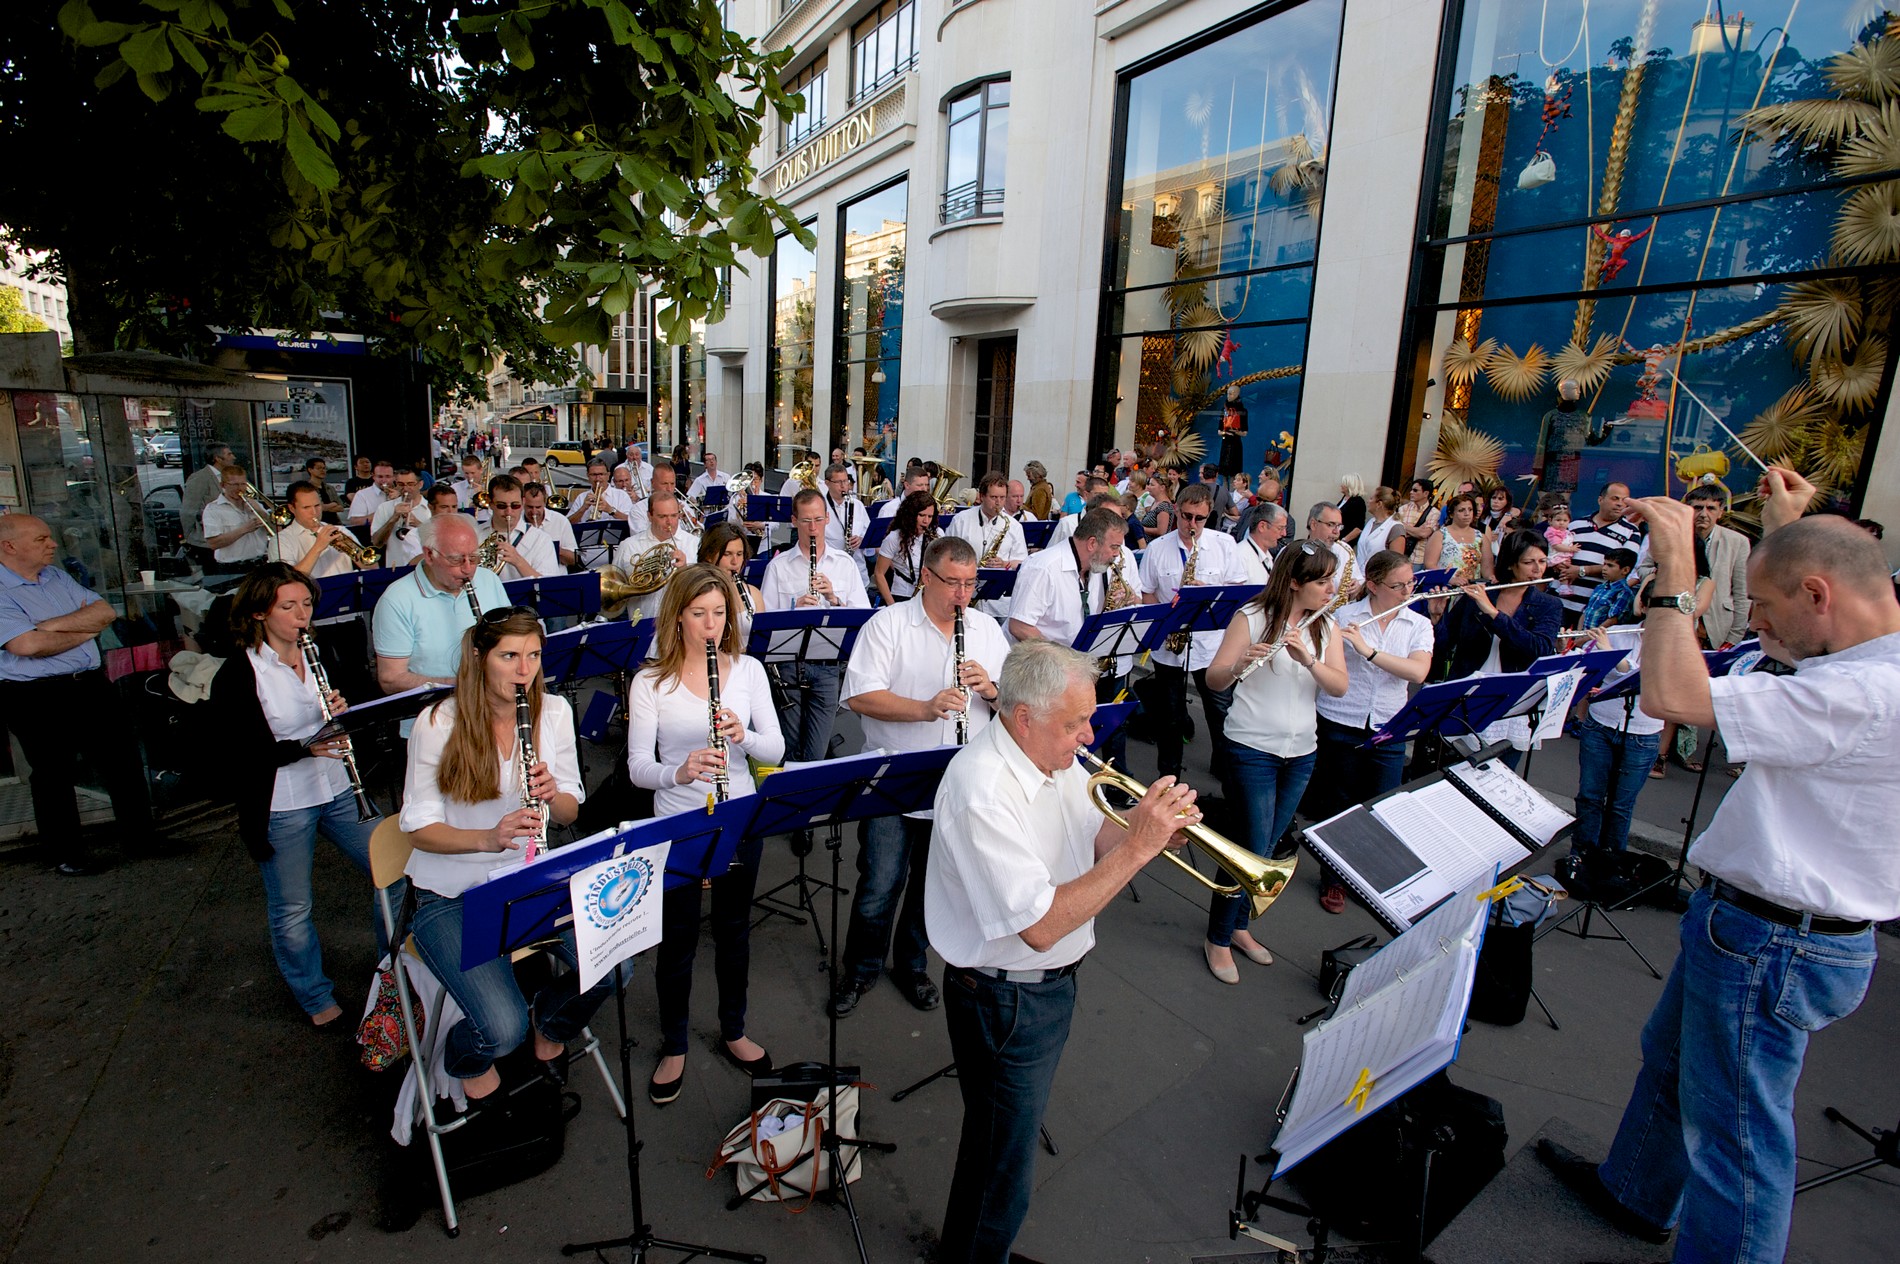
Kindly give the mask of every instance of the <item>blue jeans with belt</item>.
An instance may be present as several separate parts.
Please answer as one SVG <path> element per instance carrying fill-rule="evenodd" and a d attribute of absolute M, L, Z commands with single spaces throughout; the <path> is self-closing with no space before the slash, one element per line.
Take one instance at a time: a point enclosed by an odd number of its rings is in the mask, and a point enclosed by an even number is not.
<path fill-rule="evenodd" d="M 1599 847 L 1619 851 L 1627 848 L 1634 805 L 1656 761 L 1661 732 L 1644 734 L 1626 733 L 1621 728 L 1605 725 L 1586 714 L 1579 723 L 1579 770 L 1573 850 L 1579 851 Z"/>
<path fill-rule="evenodd" d="M 313 918 L 314 901 L 312 876 L 316 841 L 319 835 L 331 841 L 365 877 L 369 874 L 369 838 L 380 818 L 360 823 L 353 793 L 346 789 L 325 805 L 269 813 L 268 840 L 273 854 L 258 865 L 265 890 L 272 947 L 278 967 L 297 1002 L 308 1015 L 315 1016 L 335 1004 L 332 982 L 323 970 L 321 950 Z M 399 905 L 403 895 L 399 885 L 391 894 L 392 904 Z M 371 915 L 381 941 L 381 920 Z"/>
<path fill-rule="evenodd" d="M 964 1110 L 959 1144 L 937 1257 L 938 1264 L 1004 1264 L 1029 1207 L 1038 1135 L 1060 1057 L 1069 1033 L 1076 996 L 1075 974 L 1033 983 L 1012 983 L 947 966 L 943 992 L 946 1017 Z"/>
<path fill-rule="evenodd" d="M 422 959 L 465 1014 L 447 1034 L 444 1069 L 455 1078 L 472 1079 L 485 1073 L 496 1060 L 517 1048 L 527 1038 L 530 1013 L 510 960 L 499 956 L 466 971 L 462 969 L 463 907 L 461 899 L 418 888 L 410 929 Z M 579 974 L 571 968 L 555 977 L 534 999 L 534 1026 L 549 1040 L 564 1043 L 576 1037 L 611 991 L 615 976 L 611 970 L 585 994 L 578 991 Z M 572 968 L 576 960 L 572 931 L 564 933 L 555 954 Z"/>
<path fill-rule="evenodd" d="M 843 949 L 841 981 L 855 983 L 861 990 L 875 983 L 896 938 L 891 974 L 904 982 L 928 976 L 928 941 L 924 918 L 924 885 L 933 821 L 902 816 L 870 818 L 861 824 L 857 868 L 861 880 L 851 906 L 849 926 Z"/>
<path fill-rule="evenodd" d="M 1228 743 L 1229 783 L 1238 791 L 1246 813 L 1247 829 L 1239 841 L 1257 855 L 1269 857 L 1294 816 L 1315 766 L 1316 752 L 1284 759 L 1236 741 Z M 1208 943 L 1218 947 L 1231 947 L 1233 933 L 1249 926 L 1249 904 L 1245 898 L 1216 894 L 1211 896 L 1206 935 Z"/>
<path fill-rule="evenodd" d="M 1855 1011 L 1866 994 L 1876 958 L 1872 927 L 1855 935 L 1827 935 L 1782 925 L 1715 897 L 1707 884 L 1694 893 L 1680 924 L 1681 952 L 1642 1034 L 1643 1064 L 1608 1157 L 1598 1170 L 1605 1187 L 1627 1207 L 1656 1225 L 1677 1224 L 1676 1263 L 1771 1264 L 1785 1255 L 1795 1180 L 1794 1096 L 1810 1035 Z"/>

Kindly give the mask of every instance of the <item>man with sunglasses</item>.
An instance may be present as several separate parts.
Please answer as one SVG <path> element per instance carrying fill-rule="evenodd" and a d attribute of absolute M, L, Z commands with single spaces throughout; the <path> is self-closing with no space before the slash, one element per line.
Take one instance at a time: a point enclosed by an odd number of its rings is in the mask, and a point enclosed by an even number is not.
<path fill-rule="evenodd" d="M 1010 646 L 996 620 L 969 605 L 976 589 L 976 552 L 965 541 L 940 536 L 924 553 L 918 598 L 878 610 L 859 635 L 843 682 L 844 705 L 862 717 L 867 748 L 912 752 L 958 742 L 957 715 L 967 710 L 967 736 L 972 738 L 991 720 L 995 681 Z M 918 1010 L 936 1009 L 941 995 L 929 976 L 923 898 L 933 812 L 927 809 L 905 815 L 874 818 L 859 826 L 858 886 L 829 1011 L 844 1018 L 875 984 L 896 938 L 890 978 Z M 955 670 L 955 622 L 960 609 L 964 627 L 964 660 L 960 677 Z"/>
<path fill-rule="evenodd" d="M 1137 562 L 1125 545 L 1126 522 L 1114 497 L 1104 494 L 1083 513 L 1068 538 L 1036 553 L 1024 564 L 1009 605 L 1008 631 L 1015 640 L 1047 639 L 1071 646 L 1085 620 L 1107 608 L 1112 568 L 1119 562 L 1123 578 L 1131 587 L 1140 585 Z M 1112 701 L 1120 694 L 1135 660 L 1132 654 L 1105 661 L 1097 685 L 1098 702 Z M 1118 730 L 1107 753 L 1119 760 L 1126 740 Z"/>
<path fill-rule="evenodd" d="M 1212 494 L 1207 484 L 1195 483 L 1183 489 L 1176 502 L 1179 527 L 1152 542 L 1142 557 L 1141 580 L 1145 603 L 1172 602 L 1183 586 L 1189 560 L 1193 559 L 1192 585 L 1228 585 L 1246 581 L 1233 538 L 1207 529 L 1212 513 Z M 1152 656 L 1155 672 L 1154 698 L 1159 702 L 1155 736 L 1158 775 L 1181 776 L 1186 726 L 1185 674 L 1191 674 L 1203 705 L 1212 747 L 1211 768 L 1224 768 L 1224 725 L 1233 690 L 1214 690 L 1206 683 L 1206 673 L 1224 633 L 1219 629 L 1193 633 L 1183 649 L 1157 648 Z"/>
<path fill-rule="evenodd" d="M 415 569 L 388 588 L 373 610 L 372 626 L 378 684 L 387 694 L 429 685 L 452 685 L 460 662 L 463 634 L 476 620 L 463 588 L 472 581 L 482 611 L 502 609 L 510 604 L 502 579 L 479 565 L 479 542 L 475 523 L 462 513 L 434 515 L 417 530 L 423 554 Z"/>
<path fill-rule="evenodd" d="M 499 538 L 499 554 L 503 562 L 501 577 L 504 582 L 562 574 L 554 541 L 546 532 L 525 522 L 523 518 L 525 503 L 522 482 L 511 475 L 504 474 L 493 477 L 489 484 L 491 518 L 488 530 L 482 537 L 484 544 L 490 536 Z"/>

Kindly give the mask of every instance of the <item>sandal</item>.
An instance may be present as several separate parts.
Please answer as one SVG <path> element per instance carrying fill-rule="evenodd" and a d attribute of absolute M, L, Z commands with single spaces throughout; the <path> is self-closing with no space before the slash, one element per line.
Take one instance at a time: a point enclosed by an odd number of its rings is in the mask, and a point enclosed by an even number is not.
<path fill-rule="evenodd" d="M 1666 761 L 1662 759 L 1658 759 L 1647 775 L 1651 779 L 1666 779 Z"/>

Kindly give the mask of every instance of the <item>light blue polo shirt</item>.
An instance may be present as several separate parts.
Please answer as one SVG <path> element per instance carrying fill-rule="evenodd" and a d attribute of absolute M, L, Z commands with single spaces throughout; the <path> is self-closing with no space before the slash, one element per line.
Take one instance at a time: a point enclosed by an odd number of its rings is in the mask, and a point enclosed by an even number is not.
<path fill-rule="evenodd" d="M 408 669 L 419 676 L 453 678 L 459 665 L 463 633 L 475 623 L 475 617 L 461 590 L 442 591 L 430 582 L 424 568 L 419 564 L 410 573 L 390 586 L 377 602 L 373 616 L 373 643 L 377 657 L 408 660 Z M 487 569 L 478 569 L 472 579 L 483 611 L 502 608 L 512 604 L 500 578 Z"/>
<path fill-rule="evenodd" d="M 34 580 L 25 579 L 9 567 L 0 566 L 0 647 L 23 634 L 34 631 L 41 621 L 75 612 L 99 598 L 56 565 L 43 568 Z M 95 638 L 55 655 L 40 657 L 19 656 L 0 648 L 0 680 L 17 682 L 66 675 L 98 668 L 102 662 Z"/>

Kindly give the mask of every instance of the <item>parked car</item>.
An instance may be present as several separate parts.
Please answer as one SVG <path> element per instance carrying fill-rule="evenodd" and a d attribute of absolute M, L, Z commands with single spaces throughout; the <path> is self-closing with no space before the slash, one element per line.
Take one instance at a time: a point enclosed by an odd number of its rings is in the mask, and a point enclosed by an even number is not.
<path fill-rule="evenodd" d="M 167 556 L 176 552 L 182 544 L 183 537 L 181 528 L 182 488 L 176 485 L 167 485 L 152 489 L 144 498 L 143 507 L 147 525 L 154 534 L 158 553 Z"/>
<path fill-rule="evenodd" d="M 549 444 L 543 462 L 548 464 L 571 465 L 584 467 L 588 461 L 579 442 L 561 441 Z"/>
<path fill-rule="evenodd" d="M 163 432 L 149 437 L 148 445 L 153 454 L 155 464 L 161 468 L 182 468 L 183 463 L 179 439 L 176 433 Z"/>

